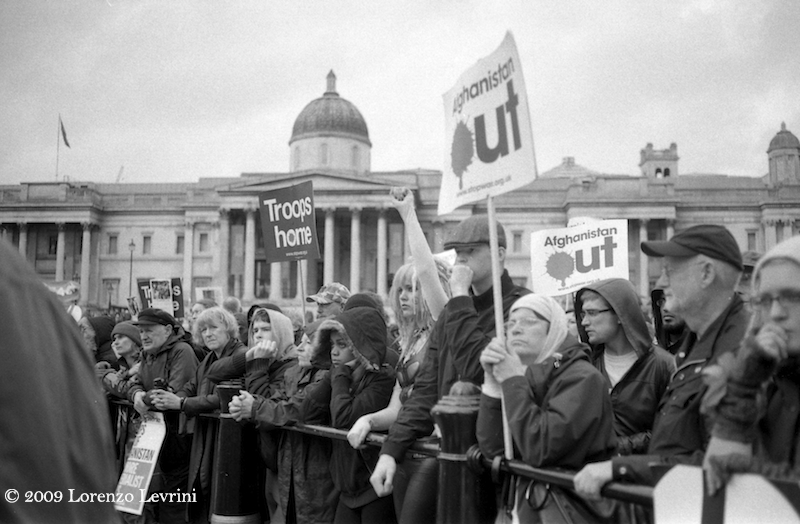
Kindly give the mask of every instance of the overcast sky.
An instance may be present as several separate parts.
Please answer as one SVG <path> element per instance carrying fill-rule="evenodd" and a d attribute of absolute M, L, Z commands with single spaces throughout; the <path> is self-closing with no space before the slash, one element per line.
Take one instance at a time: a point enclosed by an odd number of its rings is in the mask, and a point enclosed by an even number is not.
<path fill-rule="evenodd" d="M 442 169 L 445 153 L 442 95 L 469 66 L 498 47 L 508 29 L 514 33 L 526 80 L 539 171 L 549 170 L 571 155 L 578 164 L 603 173 L 638 174 L 639 151 L 650 141 L 658 150 L 677 142 L 681 173 L 716 173 L 757 177 L 767 172 L 766 148 L 782 123 L 800 137 L 800 0 L 683 0 L 644 2 L 640 0 L 416 1 L 162 1 L 116 0 L 85 1 L 5 0 L 0 7 L 0 184 L 55 180 L 58 114 L 62 116 L 71 148 L 60 148 L 59 173 L 75 181 L 114 182 L 122 169 L 122 182 L 192 182 L 201 177 L 237 177 L 243 172 L 288 172 L 289 140 L 295 118 L 307 103 L 323 94 L 328 70 L 336 72 L 338 93 L 355 104 L 366 119 L 372 144 L 372 170 Z"/>

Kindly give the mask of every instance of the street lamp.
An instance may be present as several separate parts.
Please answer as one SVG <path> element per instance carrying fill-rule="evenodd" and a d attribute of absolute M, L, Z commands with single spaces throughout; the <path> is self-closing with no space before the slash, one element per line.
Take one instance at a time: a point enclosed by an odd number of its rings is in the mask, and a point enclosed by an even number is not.
<path fill-rule="evenodd" d="M 129 245 L 130 255 L 129 278 L 129 291 L 128 296 L 131 297 L 132 295 L 132 276 L 133 254 L 136 247 L 135 243 L 132 239 Z"/>

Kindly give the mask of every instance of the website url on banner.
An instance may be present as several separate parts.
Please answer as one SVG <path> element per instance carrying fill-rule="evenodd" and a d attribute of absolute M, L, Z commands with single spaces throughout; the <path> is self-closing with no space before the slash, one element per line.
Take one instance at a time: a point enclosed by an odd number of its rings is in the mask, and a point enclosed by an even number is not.
<path fill-rule="evenodd" d="M 458 192 L 456 196 L 460 197 L 464 195 L 472 193 L 477 192 L 495 187 L 504 185 L 506 183 L 511 181 L 511 175 L 507 175 L 506 177 L 474 186 L 468 187 L 468 188 Z"/>

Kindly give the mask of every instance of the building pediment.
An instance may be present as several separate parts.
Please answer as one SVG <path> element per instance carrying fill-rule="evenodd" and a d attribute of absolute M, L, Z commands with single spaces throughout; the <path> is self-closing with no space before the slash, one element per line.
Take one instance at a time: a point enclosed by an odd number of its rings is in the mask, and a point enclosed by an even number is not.
<path fill-rule="evenodd" d="M 356 176 L 339 173 L 323 173 L 316 171 L 308 171 L 310 172 L 273 174 L 244 174 L 242 180 L 217 188 L 218 193 L 225 196 L 244 195 L 253 195 L 260 192 L 273 190 L 310 181 L 313 185 L 315 194 L 332 193 L 387 193 L 392 185 L 383 181 L 370 179 L 363 176 Z"/>

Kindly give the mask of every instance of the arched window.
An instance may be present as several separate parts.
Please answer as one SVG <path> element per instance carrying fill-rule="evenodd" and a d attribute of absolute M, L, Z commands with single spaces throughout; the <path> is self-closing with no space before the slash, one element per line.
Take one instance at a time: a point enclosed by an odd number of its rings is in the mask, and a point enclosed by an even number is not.
<path fill-rule="evenodd" d="M 655 171 L 655 177 L 658 178 L 662 178 L 662 172 L 661 168 L 657 168 Z"/>
<path fill-rule="evenodd" d="M 670 176 L 670 170 L 669 168 L 665 168 L 664 171 L 664 176 L 665 178 Z"/>
<path fill-rule="evenodd" d="M 360 151 L 358 147 L 359 146 L 353 146 L 351 152 L 351 165 L 354 169 L 358 169 L 360 165 Z"/>
<path fill-rule="evenodd" d="M 320 147 L 320 165 L 327 165 L 328 163 L 328 147 L 327 143 L 323 143 Z"/>

